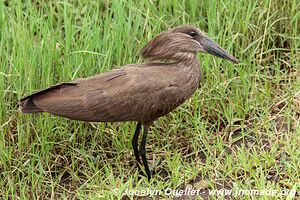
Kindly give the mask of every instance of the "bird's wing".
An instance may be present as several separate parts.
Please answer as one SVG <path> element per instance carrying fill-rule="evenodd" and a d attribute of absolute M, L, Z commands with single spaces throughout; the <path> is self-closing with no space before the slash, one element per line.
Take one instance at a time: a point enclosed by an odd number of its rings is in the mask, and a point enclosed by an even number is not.
<path fill-rule="evenodd" d="M 165 114 L 168 110 L 167 105 L 171 103 L 165 102 L 166 106 L 162 110 L 163 105 L 157 105 L 165 101 L 160 102 L 162 97 L 167 96 L 174 99 L 176 93 L 181 92 L 173 85 L 176 78 L 176 70 L 169 70 L 165 67 L 161 66 L 151 66 L 129 65 L 122 68 L 114 70 L 87 78 L 83 79 L 77 79 L 70 83 L 65 83 L 51 87 L 45 90 L 27 97 L 27 100 L 31 100 L 37 108 L 55 115 L 62 116 L 72 119 L 87 121 L 123 121 L 134 120 L 141 121 L 148 120 L 150 115 L 152 116 Z"/>

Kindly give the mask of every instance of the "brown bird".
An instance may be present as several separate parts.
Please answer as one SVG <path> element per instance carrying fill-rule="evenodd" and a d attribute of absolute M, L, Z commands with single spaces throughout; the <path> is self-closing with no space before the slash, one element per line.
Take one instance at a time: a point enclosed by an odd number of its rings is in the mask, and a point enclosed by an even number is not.
<path fill-rule="evenodd" d="M 234 63 L 238 63 L 237 59 L 229 54 L 196 27 L 188 25 L 182 25 L 163 32 L 146 44 L 141 53 L 143 58 L 150 59 L 151 62 L 140 64 L 131 64 L 100 74 L 91 77 L 78 79 L 70 82 L 56 85 L 21 99 L 19 103 L 21 112 L 26 113 L 36 113 L 45 112 L 75 120 L 94 122 L 108 122 L 137 121 L 137 125 L 132 140 L 132 144 L 136 160 L 140 165 L 143 163 L 148 180 L 152 175 L 147 163 L 145 146 L 148 129 L 152 122 L 158 118 L 167 114 L 180 105 L 192 95 L 198 87 L 200 78 L 200 66 L 196 54 L 199 52 L 208 53 L 230 61 Z M 138 138 L 142 124 L 144 128 L 142 139 L 139 149 L 138 146 Z"/>

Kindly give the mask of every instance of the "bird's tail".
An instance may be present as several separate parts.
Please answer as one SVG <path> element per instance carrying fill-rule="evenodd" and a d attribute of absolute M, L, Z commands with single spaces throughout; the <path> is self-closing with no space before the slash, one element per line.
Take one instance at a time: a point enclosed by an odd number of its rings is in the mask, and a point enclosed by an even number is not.
<path fill-rule="evenodd" d="M 61 89 L 64 87 L 71 86 L 75 86 L 78 84 L 76 83 L 71 82 L 69 83 L 63 83 L 56 85 L 50 87 L 41 91 L 39 91 L 30 95 L 19 100 L 19 110 L 24 113 L 37 113 L 44 112 L 46 111 L 42 108 L 39 107 L 34 103 L 38 101 L 38 97 L 39 97 L 42 95 L 44 95 L 54 90 Z"/>
<path fill-rule="evenodd" d="M 31 96 L 29 96 L 24 98 L 19 101 L 19 110 L 24 113 L 37 113 L 44 112 L 44 111 L 36 106 L 33 100 L 33 97 Z"/>

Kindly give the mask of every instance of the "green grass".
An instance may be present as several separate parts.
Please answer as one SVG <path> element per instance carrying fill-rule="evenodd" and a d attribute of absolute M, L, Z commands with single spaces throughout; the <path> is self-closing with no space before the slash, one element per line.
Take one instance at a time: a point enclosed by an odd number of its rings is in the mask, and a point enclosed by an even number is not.
<path fill-rule="evenodd" d="M 122 198 L 122 192 L 126 189 L 143 189 L 148 188 L 160 190 L 191 187 L 205 191 L 216 189 L 294 189 L 300 191 L 300 122 L 300 2 L 296 0 L 260 0 L 234 1 L 230 0 L 214 1 L 205 0 L 177 1 L 104 1 L 100 4 L 96 1 L 37 1 L 0 0 L 0 131 L 0 199 L 43 199 L 47 198 L 84 199 L 109 199 Z M 173 112 L 154 123 L 147 141 L 148 157 L 152 166 L 161 160 L 161 164 L 157 167 L 158 174 L 148 183 L 147 178 L 139 176 L 135 163 L 131 143 L 135 124 L 131 122 L 121 123 L 90 123 L 76 122 L 47 114 L 25 115 L 18 111 L 17 99 L 57 83 L 71 80 L 75 78 L 91 76 L 125 64 L 143 62 L 138 53 L 146 42 L 163 30 L 180 24 L 194 24 L 206 32 L 217 42 L 240 60 L 240 65 L 233 65 L 223 60 L 207 55 L 199 55 L 203 77 L 200 88 L 193 97 Z M 162 199 L 174 198 L 161 194 Z M 243 198 L 256 199 L 254 195 Z M 273 198 L 266 196 L 259 196 L 263 199 Z M 207 198 L 207 193 L 201 196 Z M 137 196 L 127 196 L 131 199 Z"/>

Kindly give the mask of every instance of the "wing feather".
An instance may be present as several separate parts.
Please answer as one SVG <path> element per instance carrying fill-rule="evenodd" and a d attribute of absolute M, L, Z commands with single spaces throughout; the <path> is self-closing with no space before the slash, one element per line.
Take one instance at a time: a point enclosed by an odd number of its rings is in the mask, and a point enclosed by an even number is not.
<path fill-rule="evenodd" d="M 81 78 L 69 83 L 65 83 L 51 87 L 22 99 L 20 105 L 25 108 L 26 102 L 33 103 L 38 110 L 48 112 L 52 114 L 78 120 L 87 121 L 128 121 L 132 120 L 137 121 L 148 120 L 150 115 L 162 115 L 169 111 L 170 102 L 165 103 L 165 110 L 162 110 L 163 105 L 157 105 L 158 103 L 163 104 L 160 95 L 162 93 L 170 96 L 173 100 L 177 93 L 180 93 L 179 89 L 173 85 L 176 78 L 176 70 L 166 70 L 165 73 L 171 73 L 170 76 L 165 76 L 163 67 L 145 66 L 147 65 L 128 65 L 121 68 L 87 78 Z"/>

